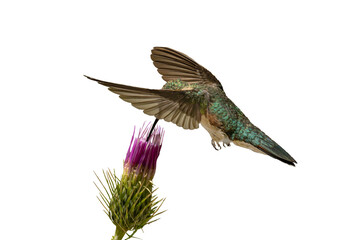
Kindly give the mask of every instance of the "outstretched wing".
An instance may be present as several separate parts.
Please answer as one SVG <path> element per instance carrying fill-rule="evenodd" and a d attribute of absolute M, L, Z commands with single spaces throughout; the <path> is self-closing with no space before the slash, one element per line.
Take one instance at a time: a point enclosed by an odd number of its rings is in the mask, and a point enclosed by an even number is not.
<path fill-rule="evenodd" d="M 187 91 L 159 90 L 148 89 L 135 87 L 119 84 L 103 81 L 84 75 L 88 78 L 97 82 L 102 85 L 106 86 L 111 91 L 119 95 L 120 98 L 130 103 L 135 107 L 142 110 L 146 114 L 154 116 L 159 119 L 164 119 L 165 121 L 172 122 L 185 129 L 195 129 L 199 127 L 199 123 L 201 120 L 201 116 L 199 104 L 195 103 L 191 103 L 188 94 L 191 90 Z"/>
<path fill-rule="evenodd" d="M 212 73 L 202 66 L 197 63 L 192 59 L 186 55 L 182 53 L 172 49 L 164 47 L 154 47 L 152 51 L 151 58 L 154 64 L 157 68 L 162 77 L 166 81 L 176 80 L 179 79 L 188 83 L 193 83 L 212 84 L 217 86 L 221 89 L 223 89 L 221 84 Z"/>

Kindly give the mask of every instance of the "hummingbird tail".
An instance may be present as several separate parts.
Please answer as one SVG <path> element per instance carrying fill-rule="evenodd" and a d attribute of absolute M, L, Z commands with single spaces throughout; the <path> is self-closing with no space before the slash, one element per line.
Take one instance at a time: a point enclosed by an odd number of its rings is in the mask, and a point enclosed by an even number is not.
<path fill-rule="evenodd" d="M 295 166 L 295 163 L 297 163 L 293 157 L 289 154 L 279 145 L 275 142 L 269 138 L 272 142 L 272 144 L 271 145 L 265 144 L 260 144 L 260 145 L 256 147 L 264 153 L 268 155 L 285 163 L 290 165 Z"/>
<path fill-rule="evenodd" d="M 295 166 L 295 163 L 297 163 L 293 157 L 292 157 L 279 145 L 258 128 L 252 125 L 252 131 L 247 134 L 241 138 L 237 136 L 234 142 L 236 145 L 244 147 L 257 152 L 263 153 L 290 165 Z M 242 139 L 241 141 L 237 139 Z"/>

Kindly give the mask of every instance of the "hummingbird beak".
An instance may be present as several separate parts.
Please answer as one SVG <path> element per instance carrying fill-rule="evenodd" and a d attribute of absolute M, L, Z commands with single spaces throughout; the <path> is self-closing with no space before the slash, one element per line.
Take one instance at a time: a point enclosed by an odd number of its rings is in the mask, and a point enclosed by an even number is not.
<path fill-rule="evenodd" d="M 146 142 L 148 142 L 153 131 L 156 125 L 159 120 L 160 119 L 156 118 L 152 126 L 148 136 L 146 140 Z"/>

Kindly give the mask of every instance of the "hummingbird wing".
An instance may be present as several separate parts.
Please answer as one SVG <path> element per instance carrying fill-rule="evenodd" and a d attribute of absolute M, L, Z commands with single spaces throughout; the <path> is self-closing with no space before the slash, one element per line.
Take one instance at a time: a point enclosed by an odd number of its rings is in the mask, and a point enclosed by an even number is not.
<path fill-rule="evenodd" d="M 135 107 L 142 110 L 145 113 L 149 115 L 154 116 L 159 119 L 164 119 L 165 121 L 172 122 L 185 129 L 195 129 L 199 127 L 199 123 L 201 120 L 200 105 L 191 101 L 188 96 L 188 92 L 193 90 L 184 91 L 166 90 L 157 90 L 134 87 L 125 85 L 108 82 L 96 79 L 85 75 L 88 78 L 97 82 L 102 85 L 106 86 L 112 92 L 119 95 L 120 98 L 130 103 Z"/>
<path fill-rule="evenodd" d="M 211 84 L 217 86 L 223 90 L 223 89 L 221 84 L 212 73 L 202 66 L 194 61 L 193 59 L 182 53 L 172 49 L 164 47 L 154 47 L 152 51 L 151 58 L 153 60 L 153 64 L 157 67 L 158 71 L 162 76 L 165 81 L 177 80 L 179 79 L 183 81 L 188 83 L 192 83 Z"/>

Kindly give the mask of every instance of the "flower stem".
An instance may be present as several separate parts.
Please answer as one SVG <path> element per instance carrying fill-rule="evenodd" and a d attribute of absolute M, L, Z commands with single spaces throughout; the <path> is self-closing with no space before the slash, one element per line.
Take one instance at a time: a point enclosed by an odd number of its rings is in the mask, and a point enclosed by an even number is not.
<path fill-rule="evenodd" d="M 126 232 L 123 231 L 120 227 L 116 227 L 115 235 L 113 236 L 112 240 L 121 240 L 124 236 Z"/>

